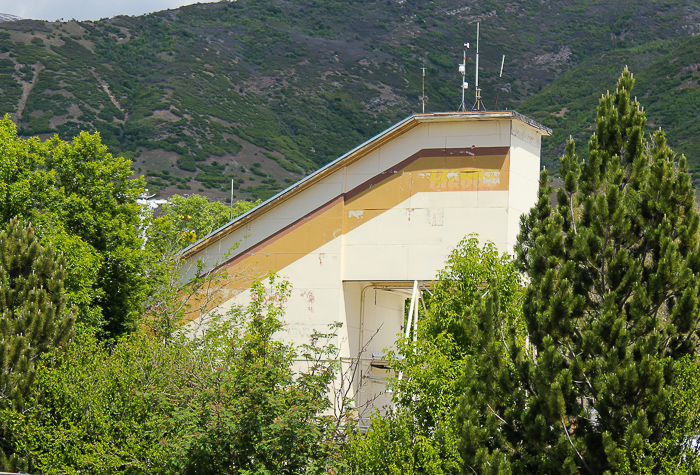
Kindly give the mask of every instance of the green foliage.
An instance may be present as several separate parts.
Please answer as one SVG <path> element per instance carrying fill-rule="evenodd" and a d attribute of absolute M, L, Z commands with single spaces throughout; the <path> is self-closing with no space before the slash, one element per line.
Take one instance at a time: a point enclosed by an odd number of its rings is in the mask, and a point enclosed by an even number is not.
<path fill-rule="evenodd" d="M 272 336 L 282 327 L 283 305 L 290 291 L 288 284 L 271 276 L 267 290 L 260 281 L 254 285 L 251 304 L 245 309 L 235 309 L 224 318 L 214 317 L 207 322 L 207 331 L 175 338 L 165 342 L 142 332 L 126 336 L 111 348 L 85 334 L 69 347 L 66 354 L 52 353 L 39 373 L 29 410 L 15 416 L 22 432 L 21 449 L 41 474 L 90 472 L 97 474 L 120 473 L 238 473 L 261 474 L 327 473 L 326 465 L 337 450 L 329 435 L 329 420 L 321 414 L 330 406 L 325 394 L 337 368 L 326 360 L 336 349 L 327 343 L 336 334 L 314 335 L 310 344 L 295 348 L 275 340 Z"/>
<path fill-rule="evenodd" d="M 477 237 L 469 236 L 451 253 L 428 302 L 427 311 L 421 318 L 416 343 L 411 338 L 399 340 L 395 353 L 388 355 L 391 367 L 404 377 L 391 383 L 396 411 L 382 417 L 375 415 L 371 420 L 371 426 L 366 435 L 360 434 L 351 439 L 348 450 L 348 461 L 354 473 L 460 473 L 462 462 L 458 449 L 458 428 L 456 424 L 456 414 L 463 389 L 463 380 L 472 360 L 478 360 L 485 349 L 478 332 L 487 330 L 492 334 L 509 333 L 520 336 L 523 332 L 519 298 L 522 294 L 519 277 L 513 261 L 506 255 L 500 255 L 492 243 L 487 243 L 480 247 Z M 493 311 L 494 302 L 498 302 L 500 311 Z"/>
<path fill-rule="evenodd" d="M 155 218 L 148 212 L 144 212 L 144 220 L 150 223 L 144 231 L 147 242 L 146 249 L 148 253 L 151 284 L 153 289 L 147 301 L 146 318 L 142 323 L 144 327 L 149 328 L 154 335 L 164 341 L 169 341 L 182 325 L 186 315 L 192 311 L 190 300 L 202 295 L 210 295 L 201 303 L 200 312 L 208 311 L 207 303 L 211 303 L 210 298 L 214 298 L 220 281 L 218 274 L 204 275 L 202 267 L 198 268 L 196 277 L 184 287 L 181 281 L 184 262 L 179 254 L 184 248 L 256 206 L 259 202 L 237 201 L 231 208 L 219 202 L 211 202 L 201 195 L 192 195 L 185 197 L 175 195 L 163 206 L 161 214 Z"/>
<path fill-rule="evenodd" d="M 78 317 L 79 327 L 83 329 L 98 329 L 103 322 L 102 310 L 94 302 L 104 295 L 105 289 L 98 286 L 102 264 L 104 258 L 101 253 L 78 235 L 67 233 L 64 228 L 54 227 L 49 233 L 45 233 L 42 240 L 55 249 L 59 249 L 64 260 L 65 275 L 64 280 L 64 292 L 67 304 L 73 307 Z"/>
<path fill-rule="evenodd" d="M 499 348 L 499 352 L 488 351 L 469 371 L 460 417 L 464 463 L 468 469 L 486 472 L 502 464 L 504 473 L 610 473 L 628 468 L 636 472 L 661 470 L 662 461 L 651 453 L 662 441 L 677 440 L 678 444 L 666 444 L 666 456 L 678 461 L 685 440 L 694 435 L 671 423 L 677 410 L 671 404 L 676 374 L 685 355 L 696 355 L 700 258 L 699 223 L 685 158 L 676 159 L 659 130 L 648 143 L 644 130 L 646 119 L 637 101 L 629 95 L 635 80 L 625 69 L 615 91 L 600 98 L 595 132 L 589 142 L 589 160 L 579 161 L 571 140 L 560 163 L 564 187 L 557 191 L 557 207 L 550 206 L 551 187 L 546 172 L 542 173 L 538 204 L 523 221 L 517 247 L 518 263 L 530 279 L 522 305 L 529 341 L 523 342 L 515 336 L 479 332 L 486 348 Z M 497 307 L 487 313 L 498 315 Z"/>
<path fill-rule="evenodd" d="M 168 151 L 175 153 L 183 177 L 216 156 L 232 164 L 234 155 L 252 158 L 239 140 L 245 140 L 273 155 L 285 170 L 296 174 L 318 168 L 404 117 L 420 110 L 421 66 L 427 66 L 426 90 L 429 111 L 455 110 L 459 100 L 459 78 L 455 75 L 463 41 L 474 37 L 474 18 L 489 18 L 482 25 L 480 82 L 487 107 L 494 107 L 497 93 L 500 108 L 522 109 L 555 130 L 554 137 L 544 142 L 545 163 L 555 162 L 567 135 L 581 132 L 590 121 L 596 85 L 614 79 L 609 75 L 627 63 L 638 69 L 649 67 L 649 75 L 640 78 L 641 94 L 649 95 L 650 119 L 669 130 L 669 140 L 685 148 L 693 170 L 700 166 L 695 154 L 697 130 L 690 118 L 698 102 L 693 15 L 693 0 L 618 2 L 604 9 L 592 0 L 550 3 L 543 9 L 539 0 L 525 0 L 507 8 L 492 0 L 466 7 L 455 0 L 441 0 L 429 5 L 369 0 L 347 3 L 296 0 L 289 2 L 214 2 L 136 17 L 122 17 L 74 24 L 87 32 L 80 37 L 66 35 L 63 23 L 7 22 L 0 25 L 0 52 L 10 53 L 0 68 L 0 104 L 5 111 L 16 111 L 25 84 L 38 72 L 19 123 L 24 135 L 56 132 L 66 141 L 81 130 L 100 131 L 104 143 L 116 154 Z M 242 192 L 248 197 L 269 196 L 273 190 L 251 187 Z M 498 77 L 501 54 L 508 56 L 502 82 Z M 212 194 L 221 186 L 210 179 L 202 187 Z M 285 174 L 272 166 L 263 170 L 279 180 Z M 456 19 L 468 21 L 467 37 Z M 474 63 L 471 55 L 466 67 L 473 72 Z M 145 163 L 144 170 L 161 166 Z"/>
<path fill-rule="evenodd" d="M 211 165 L 205 165 L 201 164 L 197 167 L 202 171 L 195 176 L 195 179 L 208 188 L 221 188 L 227 191 L 230 191 L 231 181 L 234 176 L 224 175 L 226 166 L 214 161 Z"/>
<path fill-rule="evenodd" d="M 303 174 L 303 170 L 296 165 L 281 158 L 271 153 L 267 152 L 263 152 L 265 156 L 275 161 L 283 168 L 288 171 L 292 173 Z"/>
<path fill-rule="evenodd" d="M 248 211 L 258 205 L 261 201 L 236 201 L 232 206 L 216 201 L 209 201 L 205 196 L 193 194 L 188 196 L 173 195 L 167 203 L 163 205 L 162 212 L 154 221 L 154 226 L 151 237 L 153 246 L 161 252 L 170 248 L 179 250 L 200 239 L 227 223 L 232 219 Z"/>
<path fill-rule="evenodd" d="M 268 293 L 259 281 L 252 288 L 253 298 L 248 310 L 249 317 L 244 327 L 227 326 L 224 342 L 215 354 L 217 369 L 204 374 L 199 383 L 187 386 L 182 395 L 188 404 L 178 409 L 168 421 L 170 425 L 180 426 L 180 437 L 171 444 L 175 455 L 173 468 L 182 473 L 325 473 L 325 460 L 334 447 L 327 439 L 328 421 L 319 414 L 331 406 L 327 396 L 328 385 L 335 376 L 336 364 L 322 360 L 335 350 L 331 347 L 319 348 L 316 343 L 324 341 L 332 335 L 315 335 L 311 344 L 302 349 L 302 371 L 296 376 L 291 364 L 298 353 L 291 347 L 273 339 L 273 335 L 282 328 L 282 307 L 290 292 L 288 284 L 271 279 L 272 293 Z M 210 364 L 207 358 L 201 364 Z M 203 347 L 200 356 L 205 356 Z"/>
<path fill-rule="evenodd" d="M 211 202 L 204 196 L 194 194 L 186 197 L 175 195 L 169 199 L 169 203 L 163 206 L 163 218 L 168 219 L 174 222 L 175 227 L 183 231 L 192 233 L 192 241 L 199 240 L 205 236 L 229 221 L 231 218 L 231 210 L 223 203 L 216 201 Z"/>
<path fill-rule="evenodd" d="M 197 168 L 194 158 L 190 156 L 182 156 L 177 159 L 177 164 L 180 169 L 191 172 L 196 172 Z"/>
<path fill-rule="evenodd" d="M 137 232 L 140 210 L 136 200 L 143 188 L 142 181 L 129 179 L 132 174 L 129 161 L 110 155 L 97 134 L 80 133 L 70 144 L 55 137 L 45 142 L 35 139 L 25 140 L 17 137 L 15 126 L 7 116 L 0 123 L 0 218 L 4 223 L 16 217 L 25 222 L 32 222 L 41 241 L 50 243 L 72 258 L 66 265 L 67 274 L 65 279 L 67 303 L 76 306 L 78 322 L 106 336 L 113 336 L 132 329 L 141 311 L 147 290 L 144 252 Z"/>
<path fill-rule="evenodd" d="M 415 432 L 419 423 L 409 411 L 400 409 L 383 417 L 372 417 L 371 427 L 366 434 L 360 434 L 353 437 L 346 451 L 346 461 L 352 468 L 347 471 L 354 474 L 414 474 L 437 475 L 449 473 L 459 473 L 460 464 L 454 428 L 449 419 L 440 420 L 428 436 L 423 431 Z"/>
<path fill-rule="evenodd" d="M 697 435 L 700 431 L 700 362 L 691 357 L 684 357 L 680 362 L 671 387 L 669 417 L 665 422 L 666 428 L 664 438 L 657 442 L 649 444 L 644 450 L 638 449 L 626 454 L 616 474 L 623 475 L 642 474 L 679 475 L 692 474 L 700 472 L 700 447 L 697 443 Z M 644 463 L 644 459 L 649 457 L 653 458 L 656 463 L 653 467 Z"/>
<path fill-rule="evenodd" d="M 98 474 L 121 473 L 164 473 L 156 469 L 164 463 L 167 449 L 156 436 L 158 428 L 154 419 L 159 410 L 152 403 L 153 391 L 164 390 L 170 386 L 182 349 L 160 347 L 144 335 L 127 336 L 112 348 L 84 333 L 64 353 L 53 354 L 44 361 L 45 367 L 39 373 L 30 409 L 19 418 L 22 433 L 21 448 L 39 473 L 50 474 L 88 472 Z"/>
<path fill-rule="evenodd" d="M 11 414 L 24 412 L 28 406 L 27 401 L 30 397 L 30 388 L 40 367 L 39 360 L 43 354 L 67 343 L 73 328 L 73 316 L 65 304 L 63 292 L 63 260 L 56 257 L 51 247 L 44 248 L 40 245 L 31 228 L 24 228 L 18 220 L 11 220 L 0 234 L 0 395 L 0 470 L 27 470 L 27 461 L 16 453 L 16 445 L 20 439 Z"/>
<path fill-rule="evenodd" d="M 477 236 L 471 235 L 464 239 L 452 252 L 447 260 L 445 269 L 439 273 L 437 284 L 430 299 L 429 317 L 422 324 L 428 338 L 434 338 L 441 334 L 449 334 L 454 338 L 457 348 L 455 356 L 466 351 L 472 354 L 476 349 L 476 343 L 470 340 L 475 332 L 473 326 L 479 324 L 478 319 L 467 318 L 472 311 L 471 306 L 485 295 L 497 291 L 503 313 L 504 325 L 515 328 L 524 334 L 519 301 L 522 295 L 521 277 L 512 260 L 505 254 L 500 255 L 493 243 L 487 242 L 480 248 Z"/>

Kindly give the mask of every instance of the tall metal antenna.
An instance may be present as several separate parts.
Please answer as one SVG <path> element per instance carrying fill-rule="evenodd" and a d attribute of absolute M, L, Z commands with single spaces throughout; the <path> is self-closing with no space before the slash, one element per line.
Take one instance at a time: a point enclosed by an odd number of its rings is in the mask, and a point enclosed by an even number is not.
<path fill-rule="evenodd" d="M 422 66 L 422 113 L 425 113 L 425 74 L 426 68 Z"/>
<path fill-rule="evenodd" d="M 234 185 L 234 181 L 232 178 L 231 183 L 231 188 L 230 207 L 230 220 L 232 220 L 233 206 Z"/>
<path fill-rule="evenodd" d="M 465 91 L 468 87 L 468 83 L 466 80 L 466 51 L 469 47 L 469 42 L 463 44 L 464 48 L 463 57 L 463 62 L 459 66 L 459 71 L 462 75 L 461 96 L 461 103 L 458 109 L 458 111 L 466 112 L 465 97 Z"/>
<path fill-rule="evenodd" d="M 502 61 L 499 77 L 496 99 L 494 110 L 498 110 L 497 107 L 500 89 L 501 82 L 504 65 L 505 57 L 503 54 Z"/>
<path fill-rule="evenodd" d="M 480 26 L 480 22 L 477 22 L 477 37 L 476 56 L 475 79 L 475 102 L 471 110 L 480 110 L 485 109 L 481 100 L 481 90 L 479 87 L 479 44 Z"/>

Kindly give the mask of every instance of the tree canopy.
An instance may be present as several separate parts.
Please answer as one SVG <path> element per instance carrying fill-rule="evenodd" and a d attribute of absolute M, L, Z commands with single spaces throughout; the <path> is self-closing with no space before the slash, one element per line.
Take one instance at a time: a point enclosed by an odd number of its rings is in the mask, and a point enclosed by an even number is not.
<path fill-rule="evenodd" d="M 488 332 L 524 334 L 520 310 L 521 280 L 512 258 L 505 254 L 500 254 L 493 243 L 480 244 L 476 236 L 470 234 L 451 253 L 430 294 L 424 293 L 427 301 L 427 314 L 422 315 L 415 343 L 412 337 L 398 340 L 396 351 L 389 354 L 390 366 L 403 377 L 391 382 L 394 411 L 384 416 L 377 414 L 371 419 L 371 428 L 364 434 L 351 438 L 348 450 L 348 461 L 353 473 L 438 474 L 460 473 L 462 460 L 458 450 L 458 431 L 456 416 L 463 390 L 463 382 L 470 358 L 476 358 L 483 350 L 478 330 L 488 328 Z M 491 293 L 499 300 L 499 311 L 486 314 L 481 296 Z M 493 320 L 486 320 L 485 315 L 493 315 Z"/>
<path fill-rule="evenodd" d="M 648 139 L 644 131 L 646 120 L 640 105 L 630 94 L 635 80 L 625 69 L 614 92 L 601 96 L 594 133 L 589 142 L 589 160 L 579 161 L 572 140 L 560 162 L 564 186 L 556 191 L 556 207 L 550 204 L 551 187 L 546 170 L 542 173 L 538 204 L 523 220 L 516 250 L 519 266 L 529 279 L 522 306 L 529 339 L 525 342 L 480 331 L 490 349 L 471 364 L 461 411 L 462 453 L 466 469 L 487 473 L 543 473 L 614 473 L 630 463 L 633 470 L 657 470 L 664 455 L 685 461 L 683 439 L 693 435 L 674 432 L 671 399 L 683 356 L 694 355 L 698 337 L 698 298 L 700 291 L 700 245 L 693 189 L 683 155 L 677 160 L 660 130 Z M 666 445 L 667 454 L 652 454 L 648 449 L 673 434 L 681 439 Z"/>
<path fill-rule="evenodd" d="M 51 245 L 66 256 L 66 274 L 65 283 L 67 304 L 78 308 L 78 323 L 100 332 L 105 336 L 114 336 L 133 329 L 140 312 L 145 293 L 144 251 L 137 231 L 140 224 L 140 209 L 136 201 L 143 189 L 143 181 L 131 178 L 132 172 L 128 159 L 111 156 L 97 134 L 80 133 L 70 144 L 55 137 L 44 142 L 36 138 L 25 140 L 18 137 L 15 126 L 7 115 L 0 123 L 0 217 L 5 223 L 14 218 L 33 225 L 40 240 Z"/>
<path fill-rule="evenodd" d="M 324 474 L 338 449 L 331 436 L 332 425 L 324 412 L 330 405 L 325 393 L 338 365 L 329 357 L 336 349 L 327 343 L 336 335 L 314 335 L 308 344 L 295 348 L 272 337 L 282 326 L 283 307 L 290 290 L 289 284 L 273 276 L 266 284 L 257 281 L 253 287 L 253 300 L 247 308 L 235 308 L 227 315 L 211 319 L 208 331 L 193 337 L 185 332 L 165 343 L 145 331 L 123 336 L 112 346 L 96 340 L 92 335 L 82 334 L 64 351 L 53 351 L 44 358 L 27 411 L 15 415 L 21 452 L 31 459 L 35 473 L 53 474 L 76 473 L 249 474 Z"/>
<path fill-rule="evenodd" d="M 68 143 L 55 137 L 43 142 L 37 138 L 26 139 L 18 138 L 15 124 L 6 116 L 0 123 L 0 217 L 5 223 L 14 217 L 33 226 L 40 241 L 49 244 L 65 257 L 65 285 L 67 305 L 76 307 L 78 326 L 97 332 L 103 338 L 111 338 L 134 330 L 151 295 L 157 293 L 175 264 L 177 252 L 193 241 L 200 238 L 258 203 L 236 202 L 232 209 L 220 202 L 210 202 L 200 195 L 174 196 L 157 218 L 149 214 L 136 202 L 145 188 L 142 178 L 134 178 L 130 160 L 110 155 L 97 134 L 81 133 Z"/>

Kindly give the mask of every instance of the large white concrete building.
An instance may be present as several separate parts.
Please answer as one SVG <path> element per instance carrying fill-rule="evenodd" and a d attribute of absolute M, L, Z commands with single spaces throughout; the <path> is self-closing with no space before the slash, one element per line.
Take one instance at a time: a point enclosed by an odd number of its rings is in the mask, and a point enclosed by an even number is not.
<path fill-rule="evenodd" d="M 351 393 L 360 406 L 384 388 L 384 372 L 373 368 L 385 349 L 392 346 L 403 326 L 405 303 L 415 282 L 430 283 L 445 264 L 447 255 L 467 234 L 477 233 L 481 241 L 491 240 L 502 251 L 511 251 L 519 231 L 519 219 L 536 203 L 540 166 L 540 139 L 552 131 L 514 111 L 417 114 L 407 118 L 184 250 L 190 277 L 197 261 L 203 262 L 206 270 L 219 269 L 232 277 L 219 293 L 219 308 L 247 302 L 251 281 L 275 270 L 290 281 L 294 289 L 287 305 L 285 338 L 298 343 L 306 342 L 314 329 L 325 330 L 330 323 L 343 322 L 337 343 L 344 358 L 361 357 L 362 366 L 354 383 L 357 393 Z"/>

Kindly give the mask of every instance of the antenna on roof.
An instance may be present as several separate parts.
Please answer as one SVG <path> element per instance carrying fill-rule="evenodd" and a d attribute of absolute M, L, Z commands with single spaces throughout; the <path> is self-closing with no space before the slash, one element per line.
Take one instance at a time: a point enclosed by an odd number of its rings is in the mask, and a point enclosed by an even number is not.
<path fill-rule="evenodd" d="M 475 102 L 471 110 L 481 110 L 485 108 L 481 100 L 481 90 L 479 87 L 479 40 L 480 22 L 477 22 L 477 37 L 476 56 L 475 79 Z"/>
<path fill-rule="evenodd" d="M 504 66 L 505 56 L 503 54 L 502 61 L 499 77 L 496 99 L 494 110 L 497 110 L 497 107 L 500 89 L 502 76 Z"/>
<path fill-rule="evenodd" d="M 232 217 L 233 211 L 233 205 L 234 185 L 234 181 L 232 178 L 231 183 L 231 188 L 230 207 L 230 220 L 232 220 L 233 216 Z"/>
<path fill-rule="evenodd" d="M 469 42 L 463 44 L 464 48 L 463 57 L 463 62 L 459 66 L 459 72 L 461 73 L 462 77 L 461 94 L 462 98 L 461 103 L 458 109 L 458 111 L 466 112 L 465 97 L 465 91 L 468 87 L 468 84 L 466 80 L 466 51 L 469 47 Z"/>
<path fill-rule="evenodd" d="M 422 113 L 425 113 L 425 74 L 426 68 L 422 66 L 422 94 L 421 98 L 422 102 Z"/>

